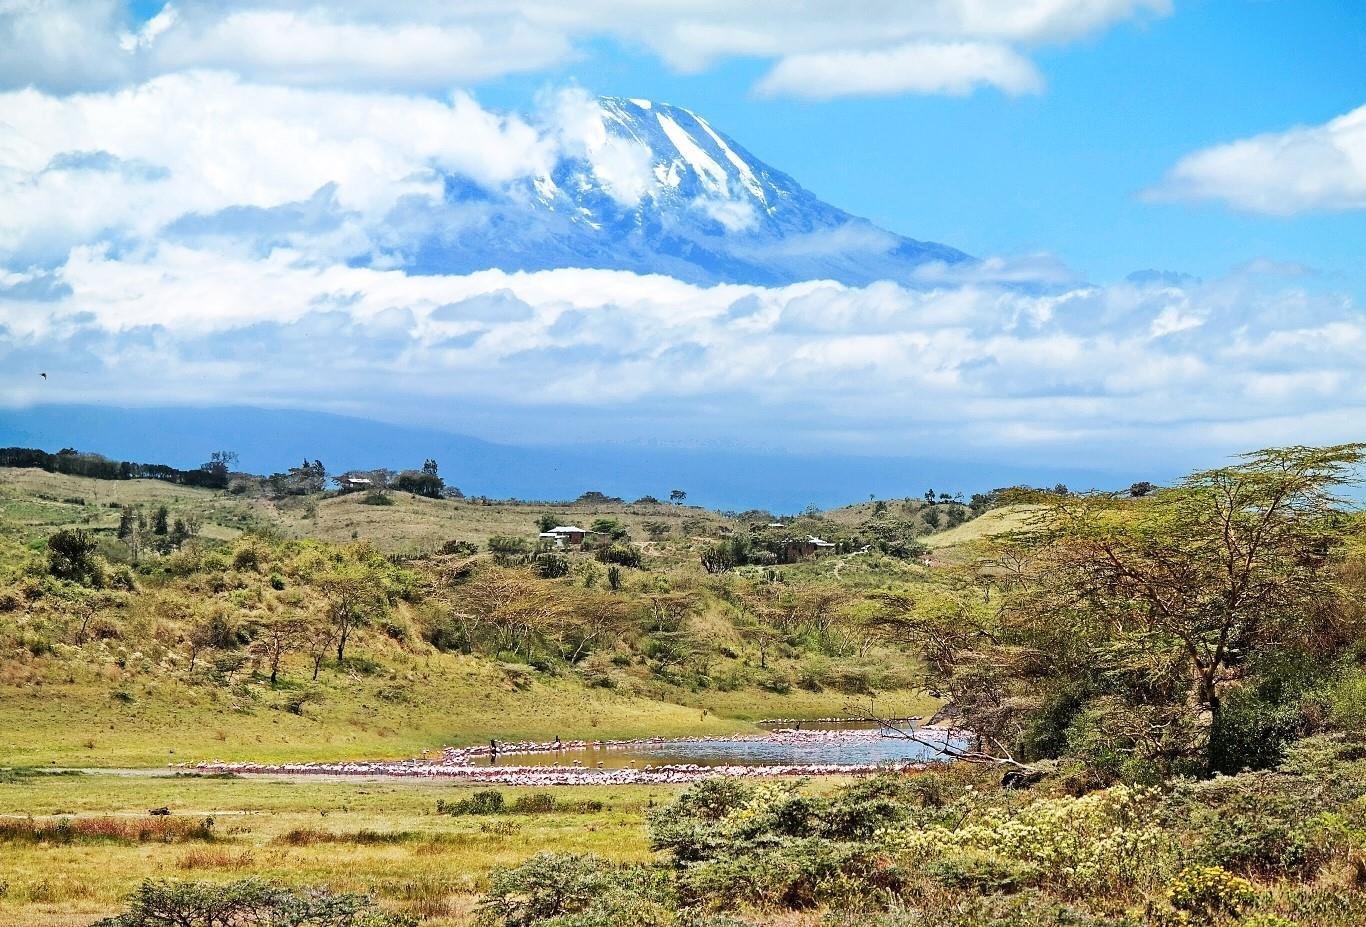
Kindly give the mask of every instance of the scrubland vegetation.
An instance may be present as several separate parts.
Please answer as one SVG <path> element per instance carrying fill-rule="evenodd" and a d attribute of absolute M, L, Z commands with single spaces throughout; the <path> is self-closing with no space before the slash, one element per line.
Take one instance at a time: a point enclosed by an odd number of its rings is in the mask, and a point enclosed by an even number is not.
<path fill-rule="evenodd" d="M 1016 489 L 963 503 L 939 494 L 794 515 L 710 513 L 676 504 L 591 497 L 566 506 L 501 503 L 387 489 L 336 495 L 284 492 L 288 481 L 217 489 L 0 470 L 0 673 L 0 910 L 3 923 L 149 925 L 394 927 L 412 923 L 533 927 L 763 924 L 991 927 L 1346 927 L 1366 922 L 1366 524 L 1348 498 L 1363 448 L 1269 450 L 1161 489 L 1144 483 L 1117 494 Z M 45 766 L 134 766 L 211 756 L 259 760 L 414 754 L 425 747 L 498 738 L 701 733 L 740 729 L 762 716 L 928 714 L 939 707 L 972 735 L 961 760 L 926 771 L 856 780 L 708 780 L 692 786 L 479 791 L 436 783 L 311 781 L 99 773 L 60 775 Z M 586 550 L 544 550 L 537 533 L 568 522 L 590 530 Z M 812 535 L 834 545 L 823 557 L 791 546 Z"/>

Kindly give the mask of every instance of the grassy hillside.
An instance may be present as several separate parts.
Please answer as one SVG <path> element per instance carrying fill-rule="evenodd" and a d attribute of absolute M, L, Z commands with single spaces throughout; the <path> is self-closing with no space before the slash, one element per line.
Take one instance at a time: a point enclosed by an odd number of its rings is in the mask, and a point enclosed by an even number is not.
<path fill-rule="evenodd" d="M 658 504 L 547 505 L 427 499 L 392 491 L 389 505 L 366 504 L 361 495 L 271 499 L 144 481 L 103 481 L 28 470 L 0 470 L 0 618 L 0 765 L 143 766 L 197 759 L 301 760 L 414 755 L 426 748 L 499 739 L 703 734 L 750 729 L 758 718 L 837 716 L 854 704 L 890 715 L 930 714 L 937 703 L 910 687 L 914 667 L 902 653 L 869 642 L 858 626 L 862 594 L 915 579 L 922 567 L 878 555 L 831 557 L 766 572 L 752 568 L 712 578 L 701 571 L 695 550 L 741 523 L 702 509 Z M 583 551 L 567 554 L 568 575 L 542 580 L 523 567 L 499 568 L 486 555 L 451 557 L 433 554 L 448 541 L 482 543 L 495 534 L 535 537 L 537 519 L 545 513 L 587 527 L 600 516 L 618 520 L 645 554 L 641 569 L 623 569 L 619 589 L 609 589 L 605 566 Z M 335 639 L 290 645 L 271 684 L 262 648 L 277 622 L 296 620 L 327 631 L 330 570 L 367 570 L 385 590 L 373 613 L 355 631 L 344 662 L 334 659 Z M 136 564 L 116 534 L 124 505 L 196 519 L 203 528 L 182 550 L 153 551 L 150 538 Z M 89 531 L 107 576 L 101 585 L 50 576 L 46 538 L 63 527 Z M 496 635 L 494 609 L 510 607 L 482 596 L 502 581 L 542 603 L 526 618 L 536 627 L 514 645 Z M 611 621 L 609 635 L 576 644 L 580 622 Z M 813 607 L 834 609 L 813 625 L 803 611 L 809 589 Z M 664 539 L 644 542 L 646 521 L 668 525 Z M 470 640 L 449 638 L 452 627 L 483 628 Z M 196 640 L 216 627 L 216 641 L 201 645 Z M 392 564 L 373 550 L 404 555 Z M 659 608 L 678 611 L 660 625 Z"/>
<path fill-rule="evenodd" d="M 675 538 L 717 532 L 730 521 L 706 509 L 662 504 L 609 504 L 592 506 L 572 503 L 546 504 L 432 499 L 394 491 L 388 495 L 393 504 L 385 506 L 366 504 L 364 494 L 356 493 L 312 501 L 288 500 L 271 506 L 271 517 L 287 537 L 311 537 L 338 543 L 367 540 L 384 550 L 414 551 L 431 550 L 452 539 L 469 540 L 481 546 L 494 535 L 535 536 L 537 519 L 547 513 L 566 523 L 588 528 L 596 517 L 614 518 L 624 524 L 635 538 L 646 538 L 645 521 L 665 522 Z"/>
<path fill-rule="evenodd" d="M 1024 505 L 1011 505 L 989 511 L 977 518 L 958 526 L 927 536 L 923 540 L 928 546 L 940 551 L 966 544 L 1022 527 L 1036 509 L 1032 506 Z"/>
<path fill-rule="evenodd" d="M 266 531 L 292 538 L 314 538 L 340 544 L 365 539 L 384 551 L 430 551 L 451 540 L 469 540 L 481 546 L 491 535 L 535 535 L 537 518 L 545 514 L 586 527 L 597 517 L 613 517 L 624 523 L 635 537 L 645 537 L 644 522 L 659 521 L 668 524 L 675 537 L 693 532 L 717 532 L 731 521 L 703 508 L 662 504 L 603 504 L 491 502 L 429 499 L 402 492 L 388 493 L 389 505 L 366 505 L 363 493 L 271 500 L 262 496 L 179 486 L 156 480 L 100 480 L 29 469 L 0 468 L 0 530 L 27 539 L 45 535 L 55 527 L 74 526 L 109 532 L 118 526 L 120 506 L 168 507 L 177 513 L 191 513 L 202 518 L 205 538 L 228 541 L 246 530 Z"/>

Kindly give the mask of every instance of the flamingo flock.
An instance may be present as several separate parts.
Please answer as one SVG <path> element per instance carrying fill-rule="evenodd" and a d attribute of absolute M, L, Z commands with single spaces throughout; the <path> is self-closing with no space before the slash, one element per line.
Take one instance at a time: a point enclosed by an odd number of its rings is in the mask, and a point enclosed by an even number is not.
<path fill-rule="evenodd" d="M 194 764 L 174 764 L 174 768 L 213 773 L 444 779 L 470 783 L 540 787 L 558 785 L 619 785 L 688 783 L 711 777 L 760 778 L 799 776 L 869 775 L 888 770 L 917 771 L 927 768 L 926 762 L 886 763 L 835 763 L 772 765 L 706 765 L 687 763 L 631 765 L 621 768 L 604 768 L 602 761 L 589 768 L 576 759 L 569 765 L 476 765 L 477 760 L 522 755 L 704 743 L 745 741 L 807 744 L 821 740 L 845 740 L 881 736 L 877 730 L 805 731 L 786 729 L 763 734 L 706 737 L 499 743 L 496 750 L 488 746 L 441 749 L 438 759 L 419 758 L 404 760 L 267 764 L 217 761 Z"/>

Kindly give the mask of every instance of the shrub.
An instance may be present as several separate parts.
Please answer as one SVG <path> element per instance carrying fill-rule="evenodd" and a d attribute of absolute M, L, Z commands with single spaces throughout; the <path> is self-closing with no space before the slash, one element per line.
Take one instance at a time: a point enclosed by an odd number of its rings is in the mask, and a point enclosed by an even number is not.
<path fill-rule="evenodd" d="M 439 799 L 436 804 L 436 812 L 455 816 L 470 815 L 488 815 L 505 813 L 520 814 L 579 813 L 598 813 L 605 807 L 602 801 L 593 799 L 571 802 L 559 800 L 549 793 L 531 793 L 518 796 L 509 806 L 503 794 L 496 790 L 479 790 L 466 799 L 449 802 Z"/>
<path fill-rule="evenodd" d="M 505 799 L 501 792 L 494 790 L 478 790 L 467 798 L 451 802 L 447 802 L 439 799 L 436 805 L 437 813 L 452 815 L 493 814 L 502 813 L 505 809 Z"/>
<path fill-rule="evenodd" d="M 1188 784 L 1176 790 L 1168 803 L 1167 820 L 1187 826 L 1197 839 L 1190 853 L 1194 862 L 1242 873 L 1275 876 L 1290 874 L 1310 877 L 1332 858 L 1341 840 L 1333 814 L 1308 812 L 1306 799 L 1317 794 L 1320 803 L 1325 796 L 1312 782 L 1255 774 L 1247 774 L 1203 783 Z"/>
<path fill-rule="evenodd" d="M 581 927 L 617 927 L 621 925 L 657 925 L 669 922 L 672 897 L 665 873 L 641 867 L 617 866 L 595 855 L 558 854 L 541 852 L 518 866 L 493 871 L 488 892 L 481 904 L 481 921 L 506 927 L 527 927 L 551 923 Z"/>
<path fill-rule="evenodd" d="M 260 565 L 260 552 L 255 545 L 249 544 L 239 548 L 234 552 L 232 560 L 232 568 L 240 572 L 254 572 L 258 570 Z"/>
<path fill-rule="evenodd" d="M 931 878 L 946 886 L 976 893 L 995 894 L 1011 893 L 1034 881 L 1038 874 L 1037 869 L 1027 864 L 984 851 L 969 851 L 929 862 L 927 871 Z"/>
<path fill-rule="evenodd" d="M 536 554 L 533 560 L 533 566 L 538 576 L 545 579 L 559 578 L 569 574 L 571 567 L 569 559 L 562 555 L 546 552 Z"/>
<path fill-rule="evenodd" d="M 319 927 L 410 927 L 416 923 L 412 918 L 383 911 L 368 896 L 333 893 L 326 889 L 288 890 L 253 878 L 222 884 L 198 882 L 146 881 L 129 897 L 127 912 L 98 922 L 95 927 L 236 927 L 284 927 L 288 925 L 315 925 Z"/>
<path fill-rule="evenodd" d="M 488 549 L 493 555 L 495 561 L 502 565 L 510 565 L 525 562 L 530 552 L 530 547 L 526 539 L 516 536 L 493 536 L 488 539 L 487 544 Z"/>
<path fill-rule="evenodd" d="M 103 572 L 94 555 L 97 545 L 93 538 L 83 529 L 60 529 L 47 539 L 49 572 L 55 577 L 98 587 L 103 585 Z"/>
<path fill-rule="evenodd" d="M 55 821 L 38 821 L 31 818 L 14 818 L 0 819 L 0 841 L 22 843 L 49 844 L 121 844 L 205 842 L 214 840 L 214 819 L 210 817 L 183 818 L 162 816 L 143 818 L 94 817 L 90 818 L 62 818 Z"/>
<path fill-rule="evenodd" d="M 1186 868 L 1170 882 L 1166 897 L 1174 909 L 1207 918 L 1221 914 L 1235 915 L 1255 900 L 1256 893 L 1251 883 L 1219 867 L 1194 866 Z"/>
<path fill-rule="evenodd" d="M 595 549 L 595 556 L 600 562 L 633 568 L 639 568 L 642 561 L 640 551 L 628 543 L 615 543 Z"/>
<path fill-rule="evenodd" d="M 1163 836 L 1156 814 L 1156 794 L 1150 789 L 1119 786 L 1077 798 L 1037 799 L 1017 809 L 978 807 L 969 799 L 960 800 L 961 812 L 950 822 L 890 829 L 883 840 L 912 866 L 974 853 L 992 853 L 1003 859 L 1037 869 L 1044 881 L 1067 893 L 1117 892 L 1138 882 L 1160 867 Z"/>

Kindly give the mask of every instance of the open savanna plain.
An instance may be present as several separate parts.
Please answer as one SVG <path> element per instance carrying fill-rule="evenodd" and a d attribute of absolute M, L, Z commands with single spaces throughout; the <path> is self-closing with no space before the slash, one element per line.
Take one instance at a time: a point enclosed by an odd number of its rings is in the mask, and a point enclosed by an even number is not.
<path fill-rule="evenodd" d="M 222 491 L 0 468 L 0 926 L 209 927 L 1325 927 L 1360 927 L 1366 913 L 1366 520 L 1335 493 L 1366 448 L 1270 450 L 1166 488 L 1090 494 L 1014 490 L 962 503 L 948 496 L 870 501 L 830 511 L 730 513 L 591 495 L 568 504 L 425 497 L 398 492 L 272 492 L 272 480 L 235 476 Z M 435 778 L 222 773 L 213 760 L 258 764 L 435 757 L 438 749 L 501 742 L 758 734 L 761 719 L 926 717 L 937 713 L 961 726 L 959 761 L 881 771 L 810 767 L 814 777 L 731 775 L 666 785 L 582 785 L 585 770 L 548 773 L 572 785 L 478 787 Z M 539 533 L 569 523 L 589 532 L 584 548 L 545 549 Z"/>
<path fill-rule="evenodd" d="M 63 820 L 73 825 L 71 835 L 46 841 L 10 838 L 0 841 L 0 922 L 10 927 L 83 926 L 118 909 L 123 898 L 144 879 L 233 879 L 255 876 L 293 886 L 327 885 L 337 890 L 373 893 L 391 908 L 412 913 L 435 925 L 466 923 L 491 868 L 515 864 L 543 849 L 596 854 L 615 861 L 636 862 L 651 859 L 643 818 L 644 808 L 674 800 L 680 788 L 667 786 L 560 787 L 553 790 L 560 812 L 454 817 L 435 813 L 437 799 L 456 800 L 471 789 L 437 782 L 262 778 L 196 778 L 100 773 L 65 775 L 28 771 L 0 776 L 0 813 L 50 827 Z M 124 826 L 86 835 L 78 831 L 84 821 L 102 825 L 111 818 Z M 137 829 L 170 822 L 187 830 L 137 835 Z M 166 818 L 149 818 L 146 810 L 164 806 L 173 812 Z M 510 803 L 529 790 L 502 789 Z"/>

